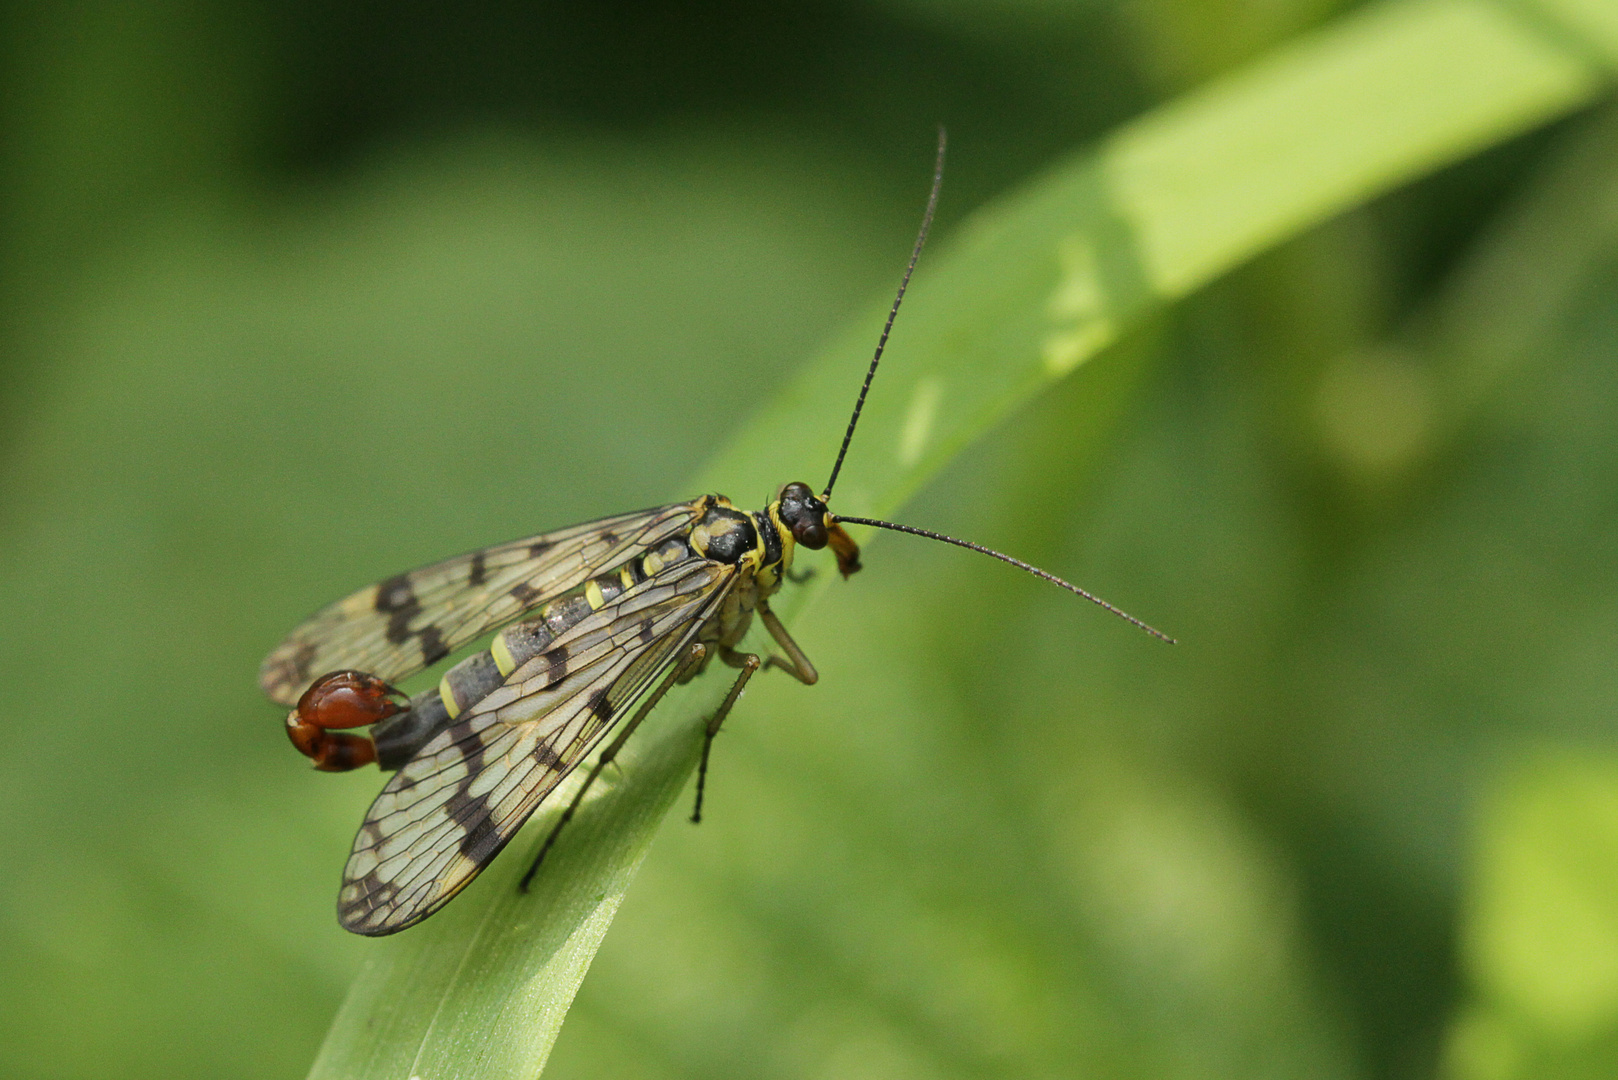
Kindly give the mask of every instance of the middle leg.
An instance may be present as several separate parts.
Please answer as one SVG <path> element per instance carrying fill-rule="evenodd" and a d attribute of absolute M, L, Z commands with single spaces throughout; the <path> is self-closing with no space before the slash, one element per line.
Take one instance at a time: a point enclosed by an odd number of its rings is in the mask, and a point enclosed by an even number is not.
<path fill-rule="evenodd" d="M 741 669 L 731 689 L 720 706 L 707 722 L 699 765 L 694 810 L 690 820 L 694 824 L 700 823 L 705 784 L 713 740 L 750 679 L 764 664 L 756 654 L 738 652 L 725 648 L 720 653 L 721 657 L 727 664 Z"/>

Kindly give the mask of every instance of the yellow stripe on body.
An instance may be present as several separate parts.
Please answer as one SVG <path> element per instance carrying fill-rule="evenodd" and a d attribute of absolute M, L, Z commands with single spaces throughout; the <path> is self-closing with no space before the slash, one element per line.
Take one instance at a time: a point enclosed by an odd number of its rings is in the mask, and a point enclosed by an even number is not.
<path fill-rule="evenodd" d="M 599 583 L 592 578 L 584 587 L 584 595 L 591 609 L 598 610 L 605 605 L 606 601 Z"/>
<path fill-rule="evenodd" d="M 496 635 L 490 646 L 490 651 L 495 661 L 498 670 L 503 677 L 508 677 L 518 667 L 505 640 L 505 632 Z"/>
<path fill-rule="evenodd" d="M 455 719 L 461 711 L 454 694 L 449 679 L 449 672 L 444 675 L 437 690 L 450 718 Z"/>

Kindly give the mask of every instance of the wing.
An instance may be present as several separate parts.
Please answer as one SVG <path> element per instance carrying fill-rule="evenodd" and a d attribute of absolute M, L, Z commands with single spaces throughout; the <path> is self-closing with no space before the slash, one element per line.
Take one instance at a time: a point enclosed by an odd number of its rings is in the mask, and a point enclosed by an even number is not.
<path fill-rule="evenodd" d="M 616 516 L 475 551 L 379 582 L 332 604 L 301 624 L 264 660 L 260 670 L 260 687 L 275 703 L 293 706 L 315 675 L 342 669 L 362 670 L 391 683 L 429 666 L 458 648 L 585 582 L 591 576 L 639 555 L 693 525 L 701 513 L 699 500 Z"/>
<path fill-rule="evenodd" d="M 737 580 L 735 567 L 691 558 L 639 584 L 559 637 L 552 647 L 514 671 L 503 686 L 478 703 L 395 774 L 373 804 L 353 843 L 337 905 L 343 927 L 367 935 L 390 934 L 414 924 L 445 905 L 501 850 L 554 787 L 584 758 L 619 717 L 676 661 Z"/>

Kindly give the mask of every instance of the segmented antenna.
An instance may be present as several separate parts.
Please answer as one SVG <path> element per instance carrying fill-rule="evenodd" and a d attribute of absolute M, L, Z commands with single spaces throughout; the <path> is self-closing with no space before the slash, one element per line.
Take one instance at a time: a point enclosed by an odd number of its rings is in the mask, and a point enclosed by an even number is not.
<path fill-rule="evenodd" d="M 928 530 L 880 520 L 837 515 L 838 523 L 866 525 L 919 536 L 944 542 L 984 554 L 1014 566 L 1072 592 L 1167 643 L 1176 644 L 1176 640 L 1087 591 L 1032 565 L 981 545 Z"/>
<path fill-rule="evenodd" d="M 913 251 L 869 366 L 829 479 L 821 496 L 822 500 L 829 499 L 850 444 L 864 404 L 897 314 L 931 226 L 940 192 L 944 167 L 947 138 L 945 130 L 941 124 L 938 129 L 938 138 L 935 171 L 931 191 L 922 223 Z"/>

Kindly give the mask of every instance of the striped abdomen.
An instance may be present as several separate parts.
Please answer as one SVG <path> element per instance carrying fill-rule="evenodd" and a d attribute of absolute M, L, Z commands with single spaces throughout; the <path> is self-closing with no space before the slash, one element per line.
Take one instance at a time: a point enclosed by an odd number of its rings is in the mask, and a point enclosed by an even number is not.
<path fill-rule="evenodd" d="M 674 538 L 612 572 L 590 580 L 576 590 L 539 608 L 538 617 L 511 625 L 496 635 L 488 649 L 462 661 L 446 671 L 437 687 L 412 697 L 408 708 L 374 726 L 372 733 L 379 768 L 394 771 L 411 759 L 422 746 L 466 710 L 503 685 L 507 677 L 525 662 L 545 652 L 558 636 L 635 585 L 671 565 L 695 556 L 684 538 Z"/>

